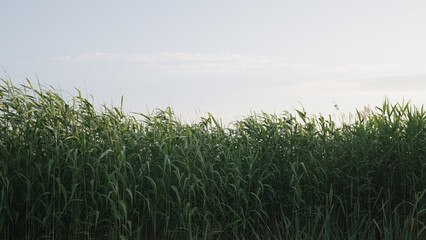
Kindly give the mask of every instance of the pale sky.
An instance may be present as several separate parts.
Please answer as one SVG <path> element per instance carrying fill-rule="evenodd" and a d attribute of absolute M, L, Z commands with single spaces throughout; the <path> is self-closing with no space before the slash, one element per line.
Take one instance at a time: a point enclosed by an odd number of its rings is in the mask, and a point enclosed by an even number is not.
<path fill-rule="evenodd" d="M 353 112 L 366 106 L 378 106 L 386 96 L 394 103 L 411 100 L 413 104 L 420 106 L 426 102 L 426 1 L 247 1 L 105 1 L 59 1 L 31 0 L 23 1 L 1 0 L 0 29 L 0 58 L 1 78 L 9 77 L 14 83 L 21 83 L 28 79 L 76 95 L 76 88 L 94 96 L 96 103 L 118 105 L 124 95 L 124 110 L 146 113 L 148 109 L 171 107 L 184 119 L 194 120 L 208 112 L 225 121 L 231 121 L 248 115 L 252 111 L 276 112 L 291 111 L 303 105 L 310 114 L 337 114 L 334 104 L 338 104 L 341 112 Z"/>

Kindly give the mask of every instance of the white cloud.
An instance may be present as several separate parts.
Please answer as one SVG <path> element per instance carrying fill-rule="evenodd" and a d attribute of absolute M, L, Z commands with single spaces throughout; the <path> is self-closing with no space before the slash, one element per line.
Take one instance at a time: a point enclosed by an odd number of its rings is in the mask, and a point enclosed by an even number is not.
<path fill-rule="evenodd" d="M 289 68 L 308 68 L 312 67 L 310 64 L 290 63 L 283 57 L 279 57 L 259 55 L 253 55 L 222 53 L 215 53 L 211 54 L 207 53 L 191 53 L 174 52 L 170 53 L 136 54 L 99 53 L 87 53 L 79 55 L 69 55 L 55 58 L 55 60 L 76 62 L 83 61 L 98 61 L 102 60 L 113 61 L 118 61 L 139 62 L 148 64 L 153 68 L 181 72 L 232 72 L 247 68 L 274 68 L 278 69 Z"/>
<path fill-rule="evenodd" d="M 70 55 L 54 58 L 54 60 L 73 62 L 102 61 L 139 62 L 149 68 L 172 72 L 185 73 L 223 73 L 236 72 L 249 69 L 271 71 L 278 70 L 287 70 L 292 69 L 304 74 L 307 70 L 318 75 L 333 76 L 337 76 L 341 78 L 348 78 L 352 77 L 359 78 L 370 78 L 391 75 L 426 74 L 426 63 L 411 64 L 407 65 L 401 64 L 363 64 L 359 63 L 339 65 L 315 65 L 303 63 L 289 62 L 286 58 L 282 57 L 262 55 L 239 54 L 223 53 L 193 53 L 175 52 L 140 54 L 104 53 L 95 52 L 76 55 Z"/>
<path fill-rule="evenodd" d="M 369 71 L 382 70 L 389 69 L 400 68 L 403 66 L 392 64 L 348 64 L 346 65 L 339 65 L 323 68 L 320 70 L 327 72 L 337 72 L 356 71 Z"/>
<path fill-rule="evenodd" d="M 378 95 L 384 96 L 385 95 L 393 95 L 402 94 L 408 97 L 414 95 L 426 95 L 426 75 L 406 75 L 404 76 L 391 76 L 376 78 L 348 79 L 324 80 L 317 80 L 297 83 L 293 85 L 278 87 L 273 90 L 277 92 L 287 92 L 299 96 L 315 96 L 319 97 L 328 96 L 349 96 Z"/>
<path fill-rule="evenodd" d="M 338 65 L 323 67 L 319 70 L 326 73 L 347 74 L 359 73 L 360 74 L 381 74 L 382 76 L 391 75 L 414 75 L 412 74 L 421 75 L 426 74 L 426 63 L 416 63 L 414 64 L 356 64 Z M 378 77 L 380 76 L 369 75 L 372 77 Z"/>

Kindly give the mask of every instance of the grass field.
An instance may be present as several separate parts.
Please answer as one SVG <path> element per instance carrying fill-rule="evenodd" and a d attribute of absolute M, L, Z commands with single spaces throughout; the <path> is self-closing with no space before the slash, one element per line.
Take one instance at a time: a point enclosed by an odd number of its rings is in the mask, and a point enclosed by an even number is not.
<path fill-rule="evenodd" d="M 385 102 L 368 114 L 358 113 L 354 123 L 338 125 L 329 117 L 310 117 L 302 110 L 293 115 L 287 112 L 280 115 L 253 114 L 225 129 L 211 114 L 190 125 L 180 122 L 170 108 L 156 111 L 149 115 L 140 115 L 141 120 L 123 113 L 120 107 L 96 109 L 91 102 L 80 96 L 66 98 L 49 88 L 18 85 L 2 80 L 0 91 L 0 238 L 7 239 L 426 239 L 426 115 L 423 107 Z"/>

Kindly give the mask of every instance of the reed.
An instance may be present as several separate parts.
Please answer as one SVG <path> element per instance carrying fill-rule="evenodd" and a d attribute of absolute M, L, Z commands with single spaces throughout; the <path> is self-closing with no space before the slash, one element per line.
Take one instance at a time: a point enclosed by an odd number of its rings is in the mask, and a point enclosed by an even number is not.
<path fill-rule="evenodd" d="M 353 123 L 337 125 L 331 117 L 310 117 L 302 110 L 295 115 L 285 112 L 280 115 L 254 114 L 226 129 L 212 114 L 200 119 L 197 123 L 185 124 L 175 117 L 172 109 L 157 110 L 141 119 L 123 113 L 122 108 L 106 107 L 97 110 L 92 103 L 79 94 L 67 100 L 52 88 L 33 87 L 29 81 L 27 85 L 16 85 L 2 79 L 0 93 L 0 238 L 7 239 L 426 239 L 426 117 L 424 109 L 407 104 L 391 104 L 387 101 L 367 114 L 359 112 Z"/>

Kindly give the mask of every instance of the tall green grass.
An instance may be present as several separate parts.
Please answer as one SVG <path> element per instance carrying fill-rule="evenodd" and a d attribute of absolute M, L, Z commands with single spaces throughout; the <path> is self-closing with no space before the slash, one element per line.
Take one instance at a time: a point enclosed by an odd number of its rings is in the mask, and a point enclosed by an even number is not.
<path fill-rule="evenodd" d="M 254 114 L 228 128 L 223 127 L 211 114 L 190 125 L 181 123 L 169 108 L 141 116 L 142 120 L 123 113 L 122 108 L 106 108 L 96 110 L 92 103 L 79 94 L 67 100 L 54 90 L 41 87 L 33 88 L 31 84 L 17 85 L 1 80 L 0 96 L 0 238 L 5 239 L 426 239 L 426 112 L 408 104 L 391 104 L 386 101 L 366 117 L 360 111 L 354 123 L 338 125 L 329 117 L 310 118 L 305 111 L 298 111 L 296 116 L 286 112 L 280 115 Z"/>

